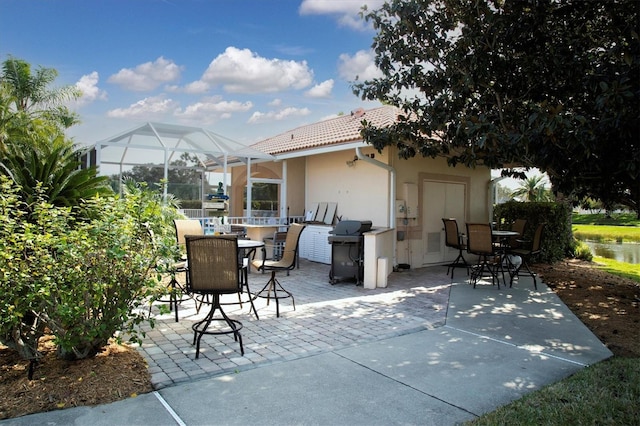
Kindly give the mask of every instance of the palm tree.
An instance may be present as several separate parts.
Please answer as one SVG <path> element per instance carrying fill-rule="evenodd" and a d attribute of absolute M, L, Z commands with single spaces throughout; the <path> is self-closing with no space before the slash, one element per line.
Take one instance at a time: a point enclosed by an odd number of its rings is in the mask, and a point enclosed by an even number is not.
<path fill-rule="evenodd" d="M 520 199 L 524 201 L 535 202 L 552 201 L 552 194 L 550 190 L 545 187 L 546 180 L 543 175 L 537 175 L 526 179 L 520 184 L 519 188 L 512 192 L 511 197 Z"/>
<path fill-rule="evenodd" d="M 64 132 L 67 128 L 79 122 L 78 116 L 67 108 L 64 103 L 78 98 L 82 93 L 74 86 L 65 86 L 58 88 L 50 88 L 58 74 L 55 69 L 39 67 L 33 74 L 30 64 L 23 60 L 11 57 L 3 62 L 0 77 L 0 150 L 10 141 L 13 144 L 31 144 L 38 145 L 38 140 L 47 139 L 54 140 L 56 135 Z"/>
<path fill-rule="evenodd" d="M 10 93 L 13 97 L 14 106 L 16 111 L 23 111 L 28 112 L 37 109 L 56 109 L 62 106 L 66 101 L 76 99 L 82 94 L 75 86 L 65 86 L 58 88 L 49 88 L 50 84 L 54 82 L 58 75 L 56 69 L 39 67 L 33 75 L 30 64 L 23 60 L 11 57 L 4 61 L 2 69 L 2 83 L 8 87 Z"/>

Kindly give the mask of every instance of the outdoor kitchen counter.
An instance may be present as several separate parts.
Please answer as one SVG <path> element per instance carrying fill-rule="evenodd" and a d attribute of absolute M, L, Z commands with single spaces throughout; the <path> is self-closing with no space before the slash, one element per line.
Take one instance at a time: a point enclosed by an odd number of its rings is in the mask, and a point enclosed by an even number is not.
<path fill-rule="evenodd" d="M 252 240 L 263 241 L 265 237 L 273 237 L 274 233 L 283 225 L 275 224 L 244 224 L 238 224 L 246 228 L 247 237 Z"/>
<path fill-rule="evenodd" d="M 386 287 L 387 283 L 387 278 L 393 269 L 395 256 L 395 228 L 379 227 L 375 227 L 363 234 L 364 240 L 364 270 L 363 287 L 369 289 L 374 289 L 377 287 Z"/>

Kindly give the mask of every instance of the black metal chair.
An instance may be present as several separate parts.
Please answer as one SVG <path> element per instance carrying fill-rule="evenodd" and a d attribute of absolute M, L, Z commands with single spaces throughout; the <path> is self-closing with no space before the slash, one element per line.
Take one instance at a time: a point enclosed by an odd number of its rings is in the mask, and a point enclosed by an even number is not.
<path fill-rule="evenodd" d="M 298 254 L 298 246 L 301 234 L 305 227 L 305 225 L 294 223 L 289 227 L 280 259 L 267 259 L 267 246 L 262 248 L 262 259 L 254 259 L 251 264 L 260 271 L 271 271 L 271 277 L 263 289 L 255 294 L 256 297 L 267 298 L 267 306 L 271 299 L 274 299 L 276 303 L 276 312 L 278 318 L 279 316 L 279 298 L 291 298 L 294 311 L 295 309 L 295 301 L 292 293 L 284 289 L 276 277 L 276 272 L 281 271 L 287 271 L 287 273 L 295 268 Z"/>
<path fill-rule="evenodd" d="M 188 265 L 187 272 L 187 287 L 190 292 L 204 296 L 211 296 L 210 311 L 203 320 L 196 323 L 191 327 L 194 332 L 194 338 L 193 342 L 196 346 L 196 358 L 199 358 L 200 342 L 204 334 L 220 335 L 225 334 L 233 334 L 235 341 L 239 341 L 241 354 L 245 355 L 241 336 L 242 322 L 229 318 L 224 311 L 220 302 L 220 295 L 238 293 L 242 291 L 241 269 L 237 266 L 238 252 L 237 235 L 208 236 L 185 235 Z M 212 322 L 219 322 L 223 324 L 210 329 Z M 215 317 L 216 310 L 220 311 L 221 316 Z"/>
<path fill-rule="evenodd" d="M 451 270 L 451 278 L 453 279 L 455 268 L 466 268 L 468 276 L 469 272 L 470 265 L 463 256 L 463 250 L 467 249 L 464 240 L 464 234 L 460 233 L 458 227 L 456 219 L 452 218 L 442 218 L 445 231 L 445 245 L 453 248 L 458 249 L 459 253 L 455 260 L 451 263 L 447 265 L 447 274 L 449 274 L 449 270 Z"/>
<path fill-rule="evenodd" d="M 541 253 L 542 249 L 542 245 L 541 244 L 544 230 L 546 223 L 541 223 L 536 228 L 534 235 L 533 240 L 526 240 L 522 239 L 518 240 L 521 246 L 520 248 L 510 249 L 509 252 L 510 255 L 519 256 L 522 258 L 522 263 L 511 275 L 510 287 L 512 286 L 514 277 L 520 277 L 522 266 L 526 270 L 526 274 L 533 278 L 534 285 L 534 289 L 537 289 L 536 275 L 529 267 L 528 262 L 535 256 Z"/>
<path fill-rule="evenodd" d="M 475 289 L 478 279 L 483 278 L 485 271 L 491 275 L 493 286 L 497 282 L 499 290 L 500 284 L 496 269 L 500 266 L 500 259 L 495 250 L 493 242 L 491 226 L 487 223 L 466 223 L 467 235 L 467 251 L 472 254 L 479 256 L 478 263 L 471 267 L 471 272 L 470 279 Z"/>

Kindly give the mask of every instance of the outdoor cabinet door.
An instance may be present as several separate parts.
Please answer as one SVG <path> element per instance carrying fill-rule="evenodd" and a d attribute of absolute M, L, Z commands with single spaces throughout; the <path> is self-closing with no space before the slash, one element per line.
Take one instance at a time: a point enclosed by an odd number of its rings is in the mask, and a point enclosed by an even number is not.
<path fill-rule="evenodd" d="M 442 221 L 443 217 L 457 218 L 459 232 L 464 232 L 465 220 L 465 195 L 466 187 L 465 183 L 432 181 L 424 180 L 423 185 L 423 265 L 434 264 L 454 260 L 457 255 L 457 250 L 445 246 L 445 233 Z"/>

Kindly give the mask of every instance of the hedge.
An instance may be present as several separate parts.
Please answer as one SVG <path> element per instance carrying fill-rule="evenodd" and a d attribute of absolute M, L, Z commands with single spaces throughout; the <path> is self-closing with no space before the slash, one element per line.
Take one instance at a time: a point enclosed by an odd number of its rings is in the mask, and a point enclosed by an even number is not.
<path fill-rule="evenodd" d="M 510 201 L 503 204 L 499 204 L 494 207 L 494 219 L 500 229 L 508 229 L 511 223 L 518 219 L 526 219 L 527 223 L 524 232 L 524 238 L 532 240 L 535 230 L 540 223 L 546 223 L 542 238 L 542 252 L 535 261 L 552 263 L 571 255 L 573 250 L 573 240 L 571 230 L 571 216 L 572 210 L 570 205 L 551 202 L 522 202 Z"/>

